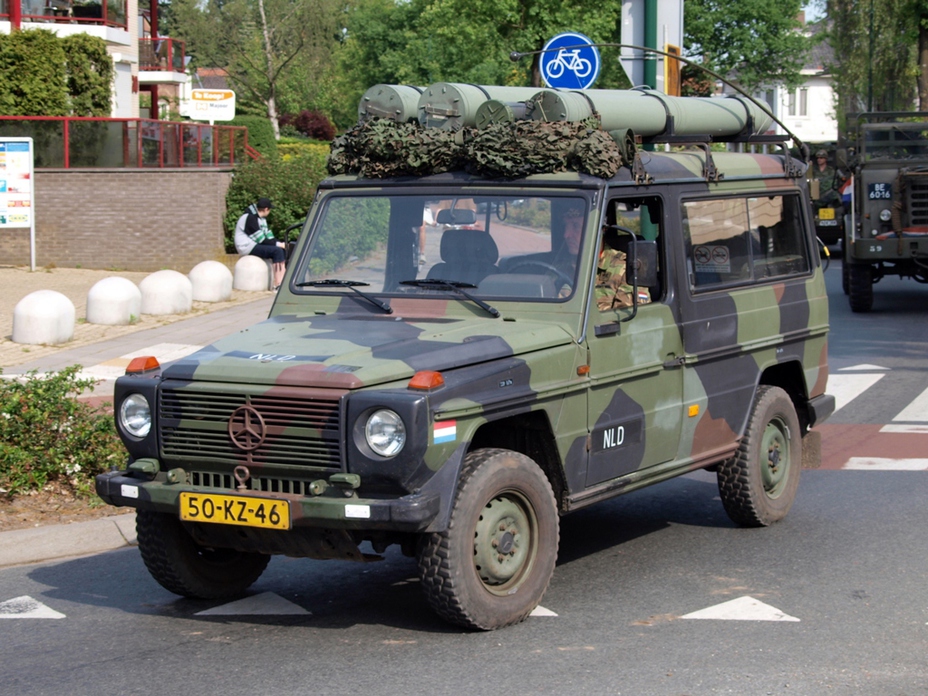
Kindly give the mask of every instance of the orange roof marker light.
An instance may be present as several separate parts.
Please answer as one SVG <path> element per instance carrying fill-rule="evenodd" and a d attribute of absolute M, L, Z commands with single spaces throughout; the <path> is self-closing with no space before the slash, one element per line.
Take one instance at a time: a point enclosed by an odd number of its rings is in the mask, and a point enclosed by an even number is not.
<path fill-rule="evenodd" d="M 160 364 L 154 356 L 140 356 L 132 359 L 126 369 L 126 374 L 138 374 L 147 372 L 158 369 L 160 368 Z"/>
<path fill-rule="evenodd" d="M 438 388 L 444 385 L 444 379 L 441 373 L 437 371 L 424 370 L 416 373 L 411 379 L 408 384 L 408 388 L 427 391 Z"/>

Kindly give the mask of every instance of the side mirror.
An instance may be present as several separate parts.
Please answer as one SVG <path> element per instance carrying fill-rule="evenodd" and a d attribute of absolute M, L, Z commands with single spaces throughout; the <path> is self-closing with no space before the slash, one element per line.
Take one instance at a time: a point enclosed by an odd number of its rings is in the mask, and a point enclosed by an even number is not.
<path fill-rule="evenodd" d="M 634 266 L 638 286 L 652 287 L 658 284 L 657 265 L 658 256 L 657 241 L 637 241 L 634 246 L 636 258 Z"/>

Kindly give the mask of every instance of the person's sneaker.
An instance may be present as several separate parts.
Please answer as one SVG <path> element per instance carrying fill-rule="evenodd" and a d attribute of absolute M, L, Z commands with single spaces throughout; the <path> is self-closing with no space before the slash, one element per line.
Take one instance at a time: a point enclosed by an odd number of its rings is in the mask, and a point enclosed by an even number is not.
<path fill-rule="evenodd" d="M 427 258 L 425 254 L 420 252 L 418 260 L 418 264 L 420 267 L 426 265 L 427 263 Z"/>

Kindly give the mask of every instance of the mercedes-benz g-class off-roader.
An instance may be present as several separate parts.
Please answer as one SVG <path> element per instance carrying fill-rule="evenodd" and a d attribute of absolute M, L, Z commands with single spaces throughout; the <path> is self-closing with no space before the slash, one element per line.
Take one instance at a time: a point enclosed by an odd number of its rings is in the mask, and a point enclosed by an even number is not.
<path fill-rule="evenodd" d="M 427 602 L 441 617 L 467 628 L 492 629 L 522 621 L 539 603 L 556 567 L 561 515 L 699 469 L 715 470 L 724 510 L 740 526 L 765 526 L 784 518 L 797 495 L 804 437 L 835 408 L 826 390 L 828 309 L 803 164 L 772 144 L 767 113 L 747 100 L 670 98 L 656 92 L 540 92 L 513 107 L 501 98 L 478 128 L 473 119 L 477 99 L 440 101 L 440 95 L 484 87 L 445 84 L 421 94 L 417 123 L 389 103 L 332 144 L 329 178 L 321 183 L 268 319 L 167 365 L 140 358 L 115 385 L 115 420 L 129 454 L 127 468 L 97 477 L 97 492 L 110 504 L 137 508 L 138 545 L 148 570 L 163 587 L 185 597 L 215 599 L 240 595 L 258 579 L 272 555 L 369 561 L 393 544 L 414 559 Z M 759 143 L 775 154 L 716 152 L 711 141 Z"/>
<path fill-rule="evenodd" d="M 843 267 L 843 286 L 853 312 L 869 312 L 873 305 L 873 285 L 886 276 L 894 275 L 928 284 L 928 112 L 873 112 L 849 115 L 849 127 L 854 134 L 854 151 L 851 161 L 853 177 L 852 200 L 849 212 L 846 216 Z"/>

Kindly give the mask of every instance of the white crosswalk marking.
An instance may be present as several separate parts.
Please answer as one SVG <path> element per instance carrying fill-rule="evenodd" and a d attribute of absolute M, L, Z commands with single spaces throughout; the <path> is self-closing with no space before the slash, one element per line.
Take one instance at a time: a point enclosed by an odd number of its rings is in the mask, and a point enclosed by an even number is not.
<path fill-rule="evenodd" d="M 80 377 L 101 380 L 113 380 L 125 374 L 126 368 L 133 358 L 151 355 L 156 357 L 161 364 L 184 357 L 202 348 L 202 346 L 196 345 L 169 343 L 162 343 L 153 345 L 84 369 L 80 372 Z"/>
<path fill-rule="evenodd" d="M 880 432 L 905 433 L 928 433 L 928 389 L 926 389 L 898 414 L 893 419 L 893 423 L 883 427 Z"/>
<path fill-rule="evenodd" d="M 830 375 L 826 391 L 835 397 L 836 403 L 836 412 L 848 404 L 852 400 L 872 387 L 884 377 L 886 368 L 869 365 L 862 365 L 845 368 L 838 374 Z M 864 373 L 863 368 L 869 370 Z"/>
<path fill-rule="evenodd" d="M 841 469 L 848 470 L 895 471 L 921 471 L 928 470 L 928 459 L 919 458 L 917 459 L 896 459 L 872 457 L 851 457 Z"/>
<path fill-rule="evenodd" d="M 0 603 L 0 619 L 64 619 L 65 615 L 54 610 L 29 596 L 21 596 Z"/>
<path fill-rule="evenodd" d="M 797 622 L 801 620 L 786 614 L 775 607 L 766 604 L 750 596 L 745 596 L 684 615 L 681 619 L 699 619 L 753 621 L 778 621 Z"/>

